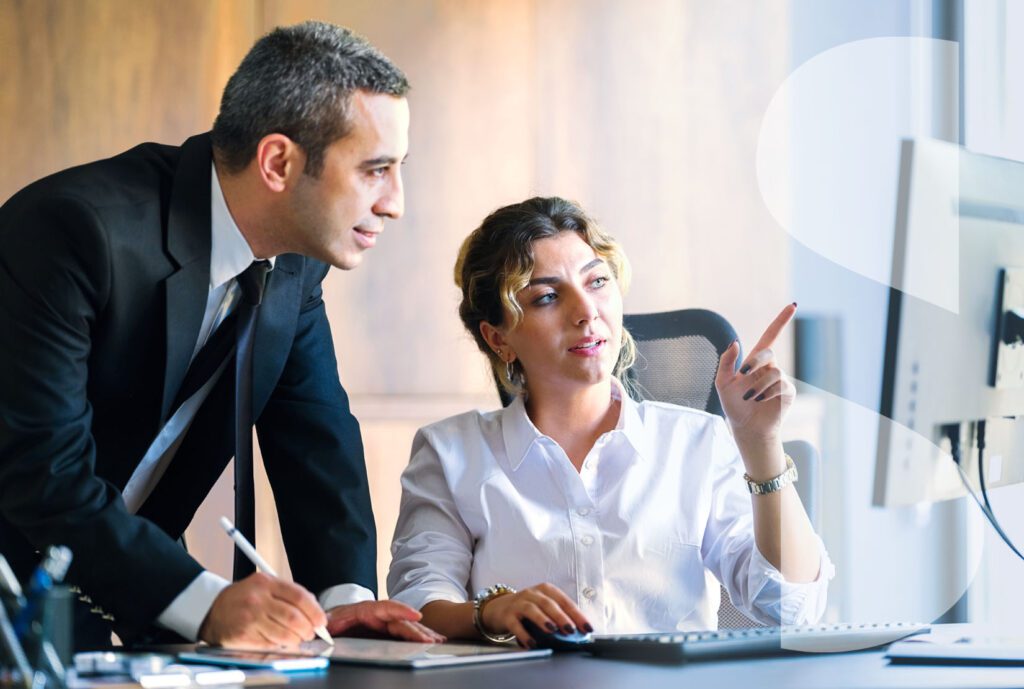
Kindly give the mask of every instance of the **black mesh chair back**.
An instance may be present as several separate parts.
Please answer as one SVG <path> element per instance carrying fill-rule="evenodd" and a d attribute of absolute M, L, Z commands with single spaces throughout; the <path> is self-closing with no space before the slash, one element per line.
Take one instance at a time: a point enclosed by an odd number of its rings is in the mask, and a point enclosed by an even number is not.
<path fill-rule="evenodd" d="M 728 321 L 715 312 L 701 309 L 686 309 L 661 313 L 625 315 L 624 326 L 632 334 L 637 345 L 637 360 L 623 375 L 633 396 L 639 400 L 651 400 L 672 403 L 724 415 L 714 383 L 720 356 L 737 338 L 736 332 Z"/>

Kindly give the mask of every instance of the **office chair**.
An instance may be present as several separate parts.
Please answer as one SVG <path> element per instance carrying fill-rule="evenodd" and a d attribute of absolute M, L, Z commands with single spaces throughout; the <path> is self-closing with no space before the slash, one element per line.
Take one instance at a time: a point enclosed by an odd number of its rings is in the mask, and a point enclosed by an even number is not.
<path fill-rule="evenodd" d="M 624 315 L 624 326 L 633 336 L 637 346 L 637 360 L 623 375 L 624 381 L 635 398 L 673 403 L 725 416 L 714 383 L 720 356 L 737 337 L 735 330 L 727 320 L 717 313 L 702 309 L 685 309 L 660 313 Z M 814 447 L 805 441 L 796 440 L 784 443 L 784 449 L 792 458 L 800 476 L 795 486 L 813 525 L 817 528 L 817 506 L 818 456 Z M 722 586 L 718 617 L 720 629 L 764 626 L 747 617 L 732 604 L 726 591 Z M 506 406 L 513 400 L 495 378 L 502 404 Z M 737 366 L 743 359 L 741 350 Z"/>

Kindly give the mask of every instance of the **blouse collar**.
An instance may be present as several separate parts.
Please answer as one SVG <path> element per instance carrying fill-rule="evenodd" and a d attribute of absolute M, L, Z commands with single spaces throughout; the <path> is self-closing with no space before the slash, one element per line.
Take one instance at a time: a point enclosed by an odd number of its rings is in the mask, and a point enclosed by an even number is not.
<path fill-rule="evenodd" d="M 518 394 L 513 402 L 501 411 L 503 438 L 507 455 L 512 471 L 516 471 L 536 445 L 547 443 L 554 443 L 554 440 L 540 432 L 526 413 L 524 396 Z M 647 454 L 647 445 L 643 431 L 643 422 L 639 410 L 639 405 L 626 393 L 620 381 L 613 376 L 611 388 L 611 399 L 621 400 L 619 416 L 615 428 L 606 435 L 620 435 L 626 439 L 635 452 L 637 459 L 643 459 Z"/>

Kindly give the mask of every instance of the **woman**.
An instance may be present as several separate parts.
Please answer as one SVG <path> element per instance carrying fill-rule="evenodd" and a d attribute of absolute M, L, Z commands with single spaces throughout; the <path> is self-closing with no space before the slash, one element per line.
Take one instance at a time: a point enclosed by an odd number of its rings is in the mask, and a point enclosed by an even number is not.
<path fill-rule="evenodd" d="M 495 211 L 463 243 L 454 274 L 463 294 L 459 316 L 516 401 L 502 411 L 466 413 L 420 429 L 402 480 L 403 495 L 388 579 L 389 596 L 422 611 L 424 624 L 451 638 L 517 639 L 521 645 L 534 645 L 523 620 L 548 630 L 618 633 L 715 628 L 717 585 L 709 586 L 707 571 L 726 586 L 735 605 L 757 619 L 776 624 L 815 622 L 823 613 L 827 583 L 834 570 L 795 492 L 780 439 L 780 424 L 795 390 L 776 365 L 770 346 L 795 311 L 795 304 L 786 307 L 736 373 L 737 342 L 723 355 L 716 384 L 733 433 L 718 416 L 669 404 L 631 401 L 615 375 L 632 364 L 634 345 L 622 325 L 622 295 L 628 283 L 628 266 L 618 245 L 573 203 L 557 198 L 536 198 Z"/>

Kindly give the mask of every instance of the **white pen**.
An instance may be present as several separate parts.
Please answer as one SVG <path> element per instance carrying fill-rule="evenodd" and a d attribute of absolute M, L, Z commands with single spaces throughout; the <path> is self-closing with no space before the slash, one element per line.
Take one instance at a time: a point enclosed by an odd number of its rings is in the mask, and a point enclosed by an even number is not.
<path fill-rule="evenodd" d="M 222 516 L 220 520 L 221 526 L 239 549 L 252 563 L 269 576 L 277 578 L 277 574 L 274 570 L 259 554 L 244 536 L 233 524 L 228 518 Z M 333 646 L 334 642 L 325 627 L 322 625 L 315 628 L 315 633 L 319 638 Z"/>

